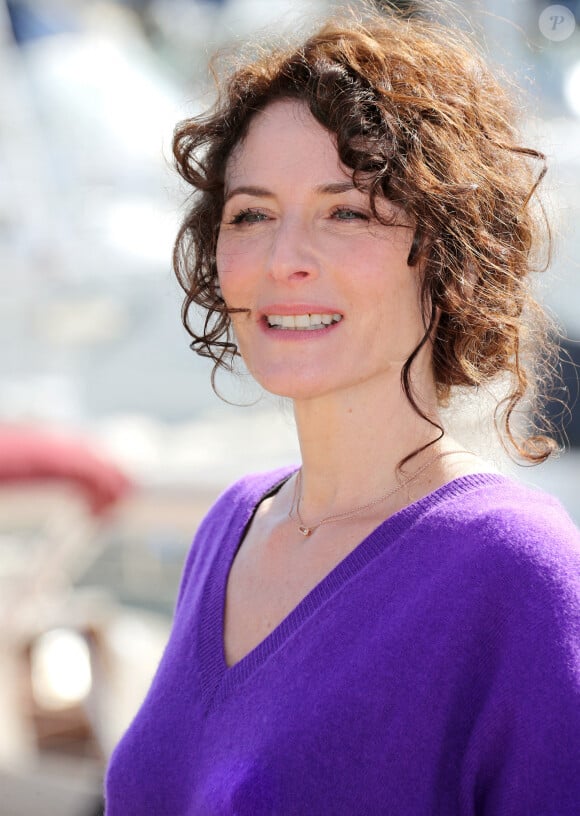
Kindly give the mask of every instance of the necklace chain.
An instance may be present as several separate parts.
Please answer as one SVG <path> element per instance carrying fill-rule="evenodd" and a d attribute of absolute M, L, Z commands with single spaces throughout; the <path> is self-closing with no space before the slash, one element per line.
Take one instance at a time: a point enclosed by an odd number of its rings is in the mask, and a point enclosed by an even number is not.
<path fill-rule="evenodd" d="M 447 451 L 436 454 L 404 481 L 372 501 L 345 512 L 330 515 L 313 525 L 306 525 L 301 517 L 300 512 L 302 477 L 302 467 L 298 471 L 295 482 L 292 504 L 287 517 L 292 518 L 295 510 L 299 524 L 298 528 L 303 536 L 309 537 L 320 527 L 325 524 L 337 522 L 354 516 L 372 507 L 385 501 L 413 482 L 439 459 L 448 455 L 460 453 L 475 455 L 465 449 L 455 451 Z"/>

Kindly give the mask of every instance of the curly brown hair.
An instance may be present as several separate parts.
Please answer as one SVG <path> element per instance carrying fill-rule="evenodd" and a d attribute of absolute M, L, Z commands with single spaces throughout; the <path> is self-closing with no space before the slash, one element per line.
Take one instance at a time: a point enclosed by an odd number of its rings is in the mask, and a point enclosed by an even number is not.
<path fill-rule="evenodd" d="M 408 264 L 421 263 L 425 334 L 402 368 L 402 385 L 408 398 L 419 413 L 410 384 L 410 369 L 422 346 L 430 340 L 439 401 L 444 406 L 454 386 L 480 387 L 509 374 L 509 391 L 496 408 L 496 425 L 503 431 L 502 440 L 528 462 L 544 461 L 557 445 L 538 430 L 539 410 L 534 422 L 514 428 L 515 408 L 537 404 L 540 365 L 552 357 L 548 319 L 531 294 L 530 273 L 541 266 L 537 248 L 549 245 L 549 229 L 542 209 L 530 203 L 545 172 L 545 158 L 539 151 L 519 145 L 514 103 L 466 35 L 423 19 L 408 19 L 392 14 L 330 19 L 301 45 L 270 48 L 234 70 L 220 83 L 218 101 L 208 114 L 181 122 L 175 130 L 174 153 L 178 173 L 196 190 L 174 248 L 174 268 L 185 295 L 182 316 L 196 352 L 215 361 L 212 379 L 220 365 L 230 369 L 237 352 L 228 309 L 219 293 L 215 255 L 223 204 L 225 167 L 234 147 L 243 140 L 253 116 L 274 100 L 287 98 L 304 101 L 317 121 L 335 136 L 339 158 L 352 172 L 353 182 L 368 191 L 376 218 L 376 197 L 383 196 L 401 206 L 417 225 Z M 196 332 L 189 315 L 194 303 L 206 311 L 203 329 Z"/>

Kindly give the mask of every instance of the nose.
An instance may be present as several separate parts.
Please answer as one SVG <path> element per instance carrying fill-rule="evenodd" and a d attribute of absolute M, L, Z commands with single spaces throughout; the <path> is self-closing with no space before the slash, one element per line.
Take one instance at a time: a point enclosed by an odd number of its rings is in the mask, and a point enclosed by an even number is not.
<path fill-rule="evenodd" d="M 310 278 L 317 277 L 320 271 L 318 258 L 311 229 L 300 216 L 289 216 L 281 219 L 272 234 L 272 239 L 267 260 L 267 271 L 271 278 L 278 281 L 296 282 Z"/>

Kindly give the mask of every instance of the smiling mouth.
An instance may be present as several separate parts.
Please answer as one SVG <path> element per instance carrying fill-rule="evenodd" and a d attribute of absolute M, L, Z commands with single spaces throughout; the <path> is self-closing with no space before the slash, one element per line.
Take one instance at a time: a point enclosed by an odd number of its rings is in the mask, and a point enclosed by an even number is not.
<path fill-rule="evenodd" d="M 266 315 L 265 318 L 269 327 L 276 330 L 291 330 L 312 331 L 325 329 L 329 326 L 342 320 L 342 315 L 337 313 L 329 314 L 314 314 L 284 315 Z"/>

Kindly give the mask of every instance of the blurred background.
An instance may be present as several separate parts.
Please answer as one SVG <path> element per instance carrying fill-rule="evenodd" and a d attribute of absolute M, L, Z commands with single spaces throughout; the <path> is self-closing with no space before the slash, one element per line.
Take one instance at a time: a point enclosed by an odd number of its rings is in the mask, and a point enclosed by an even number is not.
<path fill-rule="evenodd" d="M 179 315 L 181 296 L 170 267 L 172 242 L 188 195 L 171 169 L 171 134 L 176 121 L 207 108 L 212 98 L 207 58 L 219 48 L 234 48 L 257 33 L 293 29 L 344 3 L 323 0 L 0 0 L 0 537 L 0 816 L 96 816 L 101 810 L 100 784 L 107 757 L 140 704 L 166 640 L 183 560 L 199 520 L 220 489 L 243 473 L 298 461 L 291 414 L 279 401 L 261 395 L 246 378 L 217 377 L 221 393 L 244 409 L 220 402 L 210 389 L 210 366 L 191 352 Z M 564 350 L 578 361 L 580 275 L 580 2 L 547 3 L 531 0 L 449 3 L 450 24 L 473 28 L 490 55 L 526 96 L 522 125 L 530 141 L 547 152 L 550 166 L 544 197 L 555 227 L 556 251 L 552 269 L 542 279 L 540 295 L 565 330 Z M 566 362 L 564 399 L 569 409 L 566 453 L 540 469 L 519 469 L 517 476 L 554 492 L 580 524 L 580 433 L 575 370 Z M 479 409 L 467 403 L 461 408 L 466 437 L 479 437 L 480 448 L 493 460 L 500 455 L 488 448 Z"/>

